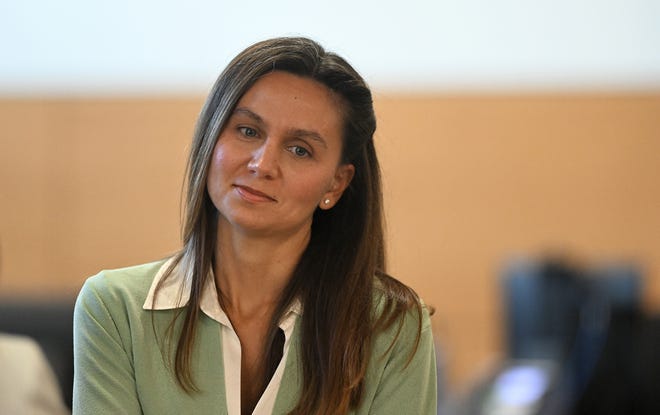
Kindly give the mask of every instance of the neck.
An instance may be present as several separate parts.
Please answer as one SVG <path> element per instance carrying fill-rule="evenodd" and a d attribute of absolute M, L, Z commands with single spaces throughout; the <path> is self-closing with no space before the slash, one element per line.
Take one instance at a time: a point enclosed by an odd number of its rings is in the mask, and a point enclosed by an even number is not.
<path fill-rule="evenodd" d="M 306 247 L 310 237 L 311 228 L 284 237 L 275 235 L 255 235 L 238 232 L 219 223 L 215 254 L 214 273 L 222 304 L 226 311 L 246 317 L 267 317 L 274 311 L 281 294 L 288 283 L 299 260 Z"/>

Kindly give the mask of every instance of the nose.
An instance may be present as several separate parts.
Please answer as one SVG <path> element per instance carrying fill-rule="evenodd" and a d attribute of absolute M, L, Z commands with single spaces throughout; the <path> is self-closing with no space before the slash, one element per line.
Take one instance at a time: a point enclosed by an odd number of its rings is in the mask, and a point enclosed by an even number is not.
<path fill-rule="evenodd" d="M 279 159 L 278 161 L 279 154 L 277 145 L 267 138 L 260 146 L 253 151 L 252 156 L 247 166 L 249 171 L 258 177 L 269 178 L 275 178 L 279 173 Z"/>

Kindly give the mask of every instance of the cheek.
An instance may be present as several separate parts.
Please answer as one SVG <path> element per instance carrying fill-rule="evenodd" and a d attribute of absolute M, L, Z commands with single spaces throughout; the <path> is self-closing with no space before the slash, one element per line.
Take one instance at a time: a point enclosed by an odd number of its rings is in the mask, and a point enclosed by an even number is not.
<path fill-rule="evenodd" d="M 236 151 L 231 151 L 226 144 L 222 144 L 219 140 L 213 151 L 212 157 L 210 162 L 209 171 L 209 176 L 214 175 L 222 175 L 226 171 L 236 166 L 238 161 L 236 157 L 231 157 L 232 154 L 236 155 Z"/>
<path fill-rule="evenodd" d="M 220 165 L 223 160 L 226 157 L 225 152 L 224 146 L 220 143 L 219 139 L 218 141 L 214 147 L 214 148 L 211 160 L 211 167 L 214 168 Z"/>
<path fill-rule="evenodd" d="M 303 174 L 297 184 L 299 199 L 303 200 L 311 206 L 316 205 L 320 202 L 326 192 L 330 189 L 332 182 L 332 177 L 330 178 L 326 175 L 321 175 L 317 176 L 308 174 L 306 175 Z"/>
<path fill-rule="evenodd" d="M 224 170 L 226 165 L 228 161 L 223 146 L 216 144 L 210 162 L 207 178 L 207 188 L 210 194 L 217 190 L 220 184 L 224 175 Z"/>

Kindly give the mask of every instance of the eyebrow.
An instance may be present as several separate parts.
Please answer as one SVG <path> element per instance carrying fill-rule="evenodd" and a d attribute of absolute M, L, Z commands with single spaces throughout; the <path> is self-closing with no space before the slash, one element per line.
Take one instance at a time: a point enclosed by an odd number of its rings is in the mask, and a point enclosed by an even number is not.
<path fill-rule="evenodd" d="M 290 134 L 296 137 L 303 138 L 308 138 L 317 142 L 321 145 L 327 148 L 327 143 L 319 133 L 313 130 L 309 130 L 297 128 L 294 128 L 289 131 Z M 263 125 L 265 123 L 262 117 L 247 108 L 240 107 L 235 109 L 233 115 L 244 115 L 252 119 L 256 122 Z"/>
<path fill-rule="evenodd" d="M 315 131 L 313 131 L 302 129 L 292 129 L 291 134 L 297 137 L 304 138 L 308 138 L 317 142 L 322 146 L 327 148 L 327 144 L 321 135 Z"/>
<path fill-rule="evenodd" d="M 238 114 L 247 116 L 257 122 L 261 124 L 265 124 L 263 120 L 259 115 L 248 109 L 239 107 L 238 109 L 237 107 L 233 113 L 234 115 Z"/>

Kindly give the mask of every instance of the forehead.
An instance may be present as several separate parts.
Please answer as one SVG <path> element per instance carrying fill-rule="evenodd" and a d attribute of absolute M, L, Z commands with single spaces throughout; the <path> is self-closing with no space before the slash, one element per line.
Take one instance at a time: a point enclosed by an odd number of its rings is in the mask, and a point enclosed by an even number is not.
<path fill-rule="evenodd" d="M 275 71 L 267 74 L 258 79 L 245 93 L 237 103 L 236 110 L 244 107 L 249 109 L 257 114 L 267 122 L 274 123 L 296 123 L 291 127 L 304 128 L 314 128 L 336 129 L 338 134 L 342 129 L 343 117 L 342 113 L 343 107 L 341 100 L 338 95 L 316 80 L 282 71 Z"/>

